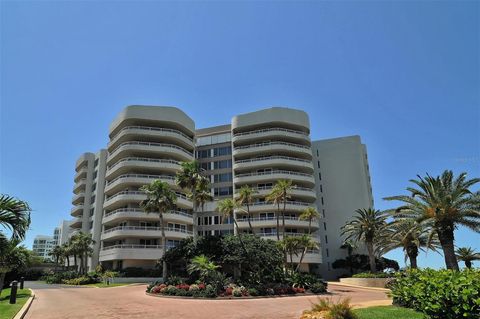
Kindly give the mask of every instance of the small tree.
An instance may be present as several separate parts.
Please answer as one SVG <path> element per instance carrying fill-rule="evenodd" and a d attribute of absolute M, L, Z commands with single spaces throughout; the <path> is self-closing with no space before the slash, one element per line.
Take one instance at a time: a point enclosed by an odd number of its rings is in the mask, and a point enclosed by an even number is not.
<path fill-rule="evenodd" d="M 478 253 L 473 249 L 470 247 L 461 247 L 456 250 L 456 252 L 457 258 L 465 263 L 465 266 L 469 269 L 473 268 L 472 267 L 472 262 L 476 260 L 480 260 L 480 253 Z"/>
<path fill-rule="evenodd" d="M 299 217 L 302 220 L 307 220 L 309 223 L 308 230 L 308 234 L 311 234 L 311 228 L 312 222 L 320 217 L 320 215 L 316 210 L 316 209 L 312 207 L 309 207 L 302 211 L 302 212 Z"/>
<path fill-rule="evenodd" d="M 254 234 L 254 231 L 251 222 L 250 205 L 253 204 L 254 196 L 257 192 L 257 191 L 247 185 L 245 185 L 240 188 L 237 200 L 238 205 L 246 206 L 246 210 L 245 211 L 247 215 L 247 218 L 249 226 L 250 232 Z"/>
<path fill-rule="evenodd" d="M 206 282 L 216 273 L 219 266 L 215 265 L 209 258 L 204 255 L 199 255 L 201 256 L 196 256 L 192 259 L 191 259 L 190 263 L 187 268 L 188 274 L 192 275 L 196 273 L 201 281 Z"/>

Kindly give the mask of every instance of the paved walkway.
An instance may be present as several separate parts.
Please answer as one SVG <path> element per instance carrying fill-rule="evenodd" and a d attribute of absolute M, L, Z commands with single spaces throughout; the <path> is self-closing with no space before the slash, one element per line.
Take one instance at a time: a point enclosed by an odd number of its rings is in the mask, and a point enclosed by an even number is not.
<path fill-rule="evenodd" d="M 195 318 L 201 319 L 220 318 L 256 318 L 260 319 L 273 318 L 277 319 L 298 318 L 303 310 L 310 308 L 312 302 L 316 302 L 317 296 L 302 296 L 275 298 L 236 300 L 214 300 L 159 298 L 145 295 L 146 285 L 125 286 L 108 288 L 76 288 L 61 286 L 54 286 L 38 285 L 27 283 L 26 286 L 35 290 L 36 297 L 25 318 L 31 319 L 84 318 L 118 319 L 123 318 L 160 318 L 164 319 Z M 331 294 L 322 298 L 329 297 L 336 299 L 348 296 L 355 307 L 392 304 L 386 296 L 385 292 L 365 289 L 348 287 L 331 284 L 329 290 Z"/>

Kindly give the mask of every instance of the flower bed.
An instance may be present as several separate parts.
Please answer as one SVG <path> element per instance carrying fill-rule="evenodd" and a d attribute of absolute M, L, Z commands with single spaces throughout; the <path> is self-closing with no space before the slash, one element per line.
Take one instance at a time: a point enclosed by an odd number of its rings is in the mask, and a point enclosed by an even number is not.
<path fill-rule="evenodd" d="M 294 287 L 283 284 L 273 284 L 268 287 L 256 288 L 248 288 L 243 286 L 239 286 L 235 284 L 229 284 L 219 291 L 209 284 L 202 283 L 189 285 L 185 283 L 176 285 L 156 284 L 152 284 L 147 287 L 147 294 L 151 295 L 183 297 L 204 298 L 223 298 L 227 299 L 244 298 L 255 298 L 269 296 L 288 296 L 306 294 L 317 294 L 326 292 L 326 284 L 317 283 L 317 284 L 308 289 L 301 287 Z"/>

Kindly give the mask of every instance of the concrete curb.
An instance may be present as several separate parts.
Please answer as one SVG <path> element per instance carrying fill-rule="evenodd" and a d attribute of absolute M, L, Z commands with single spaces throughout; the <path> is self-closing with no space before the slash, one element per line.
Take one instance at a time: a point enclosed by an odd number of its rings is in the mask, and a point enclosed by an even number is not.
<path fill-rule="evenodd" d="M 344 283 L 338 282 L 328 282 L 328 285 L 333 285 L 349 287 L 362 289 L 379 291 L 390 292 L 391 290 L 386 288 L 370 287 L 360 286 L 356 285 L 352 285 Z"/>
<path fill-rule="evenodd" d="M 27 313 L 35 297 L 35 293 L 32 289 L 28 289 L 31 291 L 31 295 L 29 299 L 27 301 L 17 313 L 14 317 L 13 319 L 23 319 Z"/>

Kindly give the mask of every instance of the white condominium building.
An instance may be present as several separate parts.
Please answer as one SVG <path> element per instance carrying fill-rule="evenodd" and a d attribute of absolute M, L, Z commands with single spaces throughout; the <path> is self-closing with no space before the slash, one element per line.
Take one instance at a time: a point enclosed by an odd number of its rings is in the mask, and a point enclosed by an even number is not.
<path fill-rule="evenodd" d="M 333 278 L 345 271 L 332 269 L 331 262 L 346 256 L 346 252 L 340 249 L 342 242 L 340 229 L 357 208 L 373 207 L 366 148 L 357 136 L 317 141 L 310 141 L 310 125 L 308 115 L 300 110 L 276 107 L 235 116 L 229 124 L 196 130 L 193 120 L 178 108 L 153 106 L 129 106 L 122 111 L 110 126 L 108 150 L 84 154 L 77 160 L 72 215 L 75 219 L 72 227 L 92 234 L 96 244 L 89 266 L 93 268 L 99 263 L 114 269 L 137 267 L 152 268 L 161 255 L 160 232 L 157 215 L 144 213 L 138 203 L 147 197 L 138 189 L 156 179 L 167 181 L 178 194 L 177 208 L 165 215 L 167 243 L 167 249 L 174 246 L 182 239 L 193 235 L 192 204 L 184 192 L 175 185 L 175 175 L 183 161 L 198 160 L 206 176 L 210 178 L 214 201 L 199 209 L 197 222 L 199 235 L 218 235 L 234 233 L 233 220 L 223 220 L 215 209 L 218 199 L 237 197 L 238 189 L 247 184 L 256 190 L 255 201 L 250 207 L 253 232 L 262 238 L 277 240 L 276 225 L 276 206 L 264 200 L 277 180 L 291 180 L 294 186 L 286 205 L 285 232 L 290 236 L 300 236 L 308 232 L 309 222 L 298 218 L 306 207 L 314 207 L 322 216 L 311 225 L 312 235 L 319 245 L 319 249 L 309 251 L 301 265 L 302 270 L 320 273 L 327 279 Z M 245 215 L 239 210 L 236 215 L 241 232 L 249 232 L 250 228 Z"/>
<path fill-rule="evenodd" d="M 41 257 L 45 259 L 52 260 L 52 258 L 49 254 L 51 250 L 55 247 L 55 241 L 53 237 L 54 236 L 38 235 L 34 238 L 34 240 L 32 250 L 36 255 Z"/>

